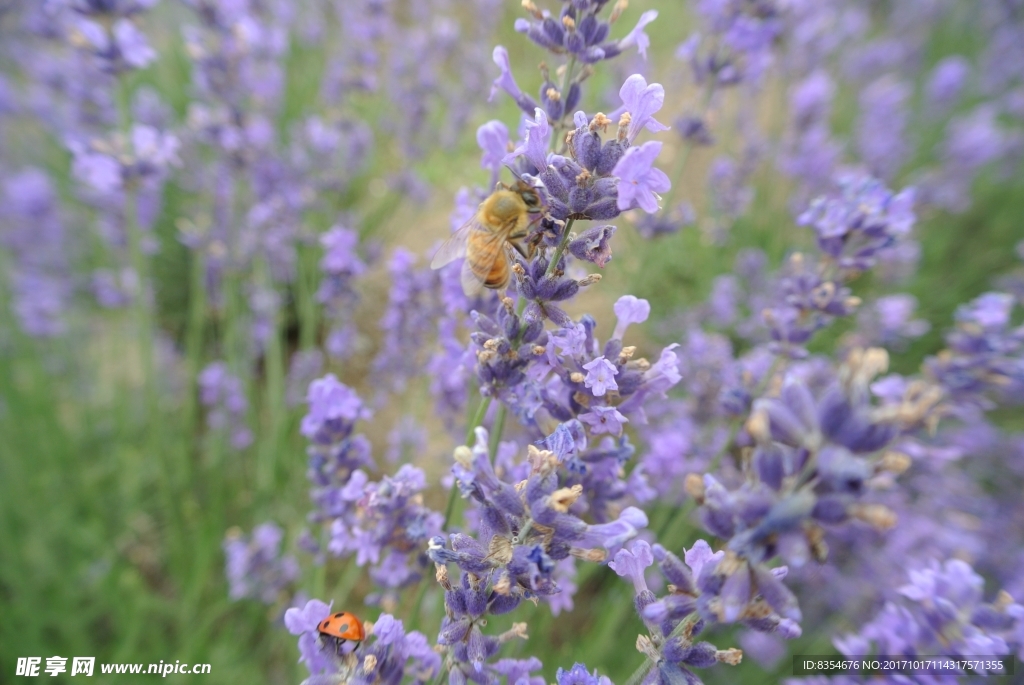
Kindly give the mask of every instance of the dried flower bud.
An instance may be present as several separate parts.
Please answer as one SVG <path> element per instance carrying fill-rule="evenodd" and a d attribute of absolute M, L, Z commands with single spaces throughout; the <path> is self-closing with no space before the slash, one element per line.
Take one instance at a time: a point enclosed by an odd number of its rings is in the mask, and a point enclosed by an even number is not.
<path fill-rule="evenodd" d="M 716 651 L 715 656 L 717 661 L 731 665 L 737 665 L 742 661 L 743 651 L 737 648 L 728 648 L 730 649 Z"/>
<path fill-rule="evenodd" d="M 473 457 L 471 448 L 465 445 L 459 445 L 453 452 L 453 460 L 468 469 L 472 467 L 472 461 Z"/>
<path fill-rule="evenodd" d="M 684 491 L 699 504 L 703 504 L 705 495 L 705 487 L 703 479 L 700 474 L 695 473 L 691 473 L 686 476 L 684 483 Z"/>
<path fill-rule="evenodd" d="M 569 488 L 561 488 L 552 493 L 549 497 L 549 506 L 553 509 L 564 514 L 575 503 L 582 493 L 582 485 L 577 484 Z"/>
<path fill-rule="evenodd" d="M 881 470 L 898 475 L 902 474 L 908 470 L 912 463 L 911 458 L 904 453 L 892 450 L 888 450 L 882 456 L 879 466 Z"/>
<path fill-rule="evenodd" d="M 761 443 L 769 443 L 771 438 L 770 427 L 770 422 L 766 411 L 762 409 L 757 409 L 751 413 L 745 425 L 746 431 L 756 440 Z"/>
<path fill-rule="evenodd" d="M 609 18 L 609 23 L 613 23 L 617 21 L 628 6 L 628 0 L 618 0 L 614 6 Z"/>
<path fill-rule="evenodd" d="M 606 132 L 607 128 L 612 122 L 605 114 L 598 112 L 591 121 L 589 125 L 589 130 L 592 132 L 599 131 Z"/>
<path fill-rule="evenodd" d="M 522 7 L 536 19 L 539 20 L 543 20 L 544 18 L 543 12 L 530 0 L 522 0 Z"/>
<path fill-rule="evenodd" d="M 575 558 L 585 561 L 597 563 L 603 562 L 607 557 L 607 551 L 600 549 L 583 549 L 574 547 L 570 549 L 570 554 Z"/>
<path fill-rule="evenodd" d="M 511 581 L 507 573 L 503 573 L 493 585 L 493 588 L 496 593 L 503 596 L 508 596 L 511 591 Z"/>
<path fill-rule="evenodd" d="M 498 638 L 500 642 L 505 642 L 513 638 L 524 639 L 528 639 L 527 628 L 527 623 L 523 622 L 512 624 L 511 629 L 501 634 Z"/>
<path fill-rule="evenodd" d="M 435 564 L 435 578 L 440 585 L 446 590 L 451 590 L 451 586 L 447 566 L 442 564 Z"/>
<path fill-rule="evenodd" d="M 897 522 L 897 515 L 890 509 L 884 505 L 876 504 L 855 504 L 850 507 L 849 512 L 851 516 L 864 522 L 881 531 L 885 531 L 894 527 Z"/>
<path fill-rule="evenodd" d="M 657 648 L 649 637 L 641 634 L 637 636 L 636 645 L 637 651 L 656 662 L 660 660 L 661 656 Z"/>

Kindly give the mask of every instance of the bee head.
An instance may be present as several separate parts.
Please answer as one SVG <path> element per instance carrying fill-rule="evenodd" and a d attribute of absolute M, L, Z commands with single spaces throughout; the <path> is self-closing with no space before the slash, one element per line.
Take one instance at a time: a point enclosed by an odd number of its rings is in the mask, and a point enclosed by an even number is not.
<path fill-rule="evenodd" d="M 537 191 L 534 187 L 523 181 L 519 180 L 514 190 L 521 196 L 527 207 L 528 214 L 536 214 L 542 212 L 541 200 Z"/>

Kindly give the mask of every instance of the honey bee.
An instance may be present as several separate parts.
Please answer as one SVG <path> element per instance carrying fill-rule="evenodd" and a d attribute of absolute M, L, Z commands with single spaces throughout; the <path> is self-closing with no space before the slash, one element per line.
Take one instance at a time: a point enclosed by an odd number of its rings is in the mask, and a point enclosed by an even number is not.
<path fill-rule="evenodd" d="M 535 189 L 520 179 L 514 187 L 499 183 L 495 191 L 481 203 L 475 215 L 447 239 L 438 250 L 431 262 L 431 269 L 438 269 L 459 258 L 465 257 L 461 273 L 461 283 L 465 294 L 470 297 L 480 295 L 483 287 L 502 290 L 509 284 L 511 270 L 509 249 L 514 248 L 525 255 L 521 247 L 514 242 L 526 236 L 528 226 L 535 220 L 530 217 L 541 213 L 540 197 Z"/>

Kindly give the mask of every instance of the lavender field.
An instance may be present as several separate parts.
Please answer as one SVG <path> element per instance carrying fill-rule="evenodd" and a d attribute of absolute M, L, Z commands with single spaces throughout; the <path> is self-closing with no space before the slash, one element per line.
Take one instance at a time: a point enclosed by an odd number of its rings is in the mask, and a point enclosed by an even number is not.
<path fill-rule="evenodd" d="M 0 0 L 0 681 L 157 682 L 152 663 L 168 683 L 623 685 L 944 685 L 1024 681 L 1024 146 L 1024 1 L 1000 0 Z M 128 677 L 113 664 L 142 664 L 142 675 Z M 93 657 L 96 669 L 80 672 L 75 657 Z"/>

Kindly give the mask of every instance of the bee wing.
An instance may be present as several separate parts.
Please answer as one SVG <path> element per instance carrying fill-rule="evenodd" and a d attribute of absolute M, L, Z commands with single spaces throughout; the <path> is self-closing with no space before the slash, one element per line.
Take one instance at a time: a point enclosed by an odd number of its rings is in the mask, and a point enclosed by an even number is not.
<path fill-rule="evenodd" d="M 465 257 L 467 240 L 473 231 L 482 229 L 477 224 L 475 216 L 451 235 L 440 247 L 434 256 L 430 265 L 433 270 L 439 269 L 457 259 Z"/>
<path fill-rule="evenodd" d="M 475 297 L 481 294 L 485 288 L 483 279 L 478 276 L 473 270 L 471 262 L 468 259 L 463 262 L 460 275 L 461 284 L 465 295 L 470 298 Z"/>

